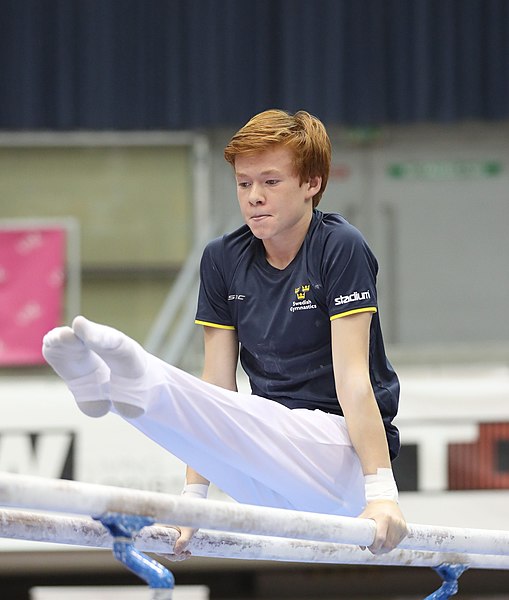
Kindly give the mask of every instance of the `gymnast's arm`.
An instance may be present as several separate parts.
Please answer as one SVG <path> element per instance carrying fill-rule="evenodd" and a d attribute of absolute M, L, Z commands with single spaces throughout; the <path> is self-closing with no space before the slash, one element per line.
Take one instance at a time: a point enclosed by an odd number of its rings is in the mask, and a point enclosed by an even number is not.
<path fill-rule="evenodd" d="M 204 348 L 205 352 L 202 379 L 217 386 L 237 392 L 237 382 L 236 377 L 239 348 L 237 335 L 234 330 L 204 326 Z M 175 557 L 178 561 L 186 558 L 191 555 L 186 549 L 196 530 L 191 528 L 181 527 L 180 535 L 175 545 L 174 552 Z M 186 487 L 194 484 L 209 485 L 209 481 L 188 465 L 186 471 Z"/>
<path fill-rule="evenodd" d="M 237 384 L 236 375 L 239 349 L 237 335 L 234 330 L 217 328 L 208 326 L 204 326 L 204 366 L 202 376 L 203 380 L 226 389 L 237 391 Z M 186 484 L 209 484 L 208 480 L 203 477 L 188 465 L 186 472 Z"/>
<path fill-rule="evenodd" d="M 237 382 L 236 377 L 239 352 L 239 345 L 236 330 L 217 328 L 208 326 L 204 326 L 204 366 L 202 376 L 203 380 L 226 389 L 237 391 Z"/>
<path fill-rule="evenodd" d="M 373 391 L 369 375 L 369 342 L 371 313 L 365 312 L 334 319 L 331 323 L 333 362 L 337 394 L 340 402 L 353 446 L 359 457 L 365 475 L 376 475 L 379 469 L 391 469 L 391 465 L 385 431 L 377 403 Z M 360 517 L 373 519 L 376 523 L 377 529 L 375 540 L 370 550 L 375 553 L 387 552 L 394 548 L 406 534 L 406 524 L 397 501 L 382 499 L 373 499 L 367 505 Z"/>

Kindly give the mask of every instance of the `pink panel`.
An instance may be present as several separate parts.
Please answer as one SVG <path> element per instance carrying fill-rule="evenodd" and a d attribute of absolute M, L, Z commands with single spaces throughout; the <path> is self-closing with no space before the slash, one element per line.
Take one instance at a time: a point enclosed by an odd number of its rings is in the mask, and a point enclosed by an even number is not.
<path fill-rule="evenodd" d="M 0 231 L 0 365 L 35 365 L 44 363 L 41 351 L 42 338 L 47 331 L 61 324 L 64 299 L 64 285 L 66 232 L 61 229 L 26 228 L 28 229 L 4 230 Z"/>

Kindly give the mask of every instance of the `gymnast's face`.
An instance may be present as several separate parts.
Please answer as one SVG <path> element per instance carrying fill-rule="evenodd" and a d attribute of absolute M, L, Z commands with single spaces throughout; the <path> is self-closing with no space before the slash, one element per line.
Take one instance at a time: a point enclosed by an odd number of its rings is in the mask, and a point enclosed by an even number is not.
<path fill-rule="evenodd" d="M 317 177 L 301 183 L 293 165 L 293 156 L 291 150 L 284 146 L 275 146 L 259 153 L 237 156 L 235 160 L 235 173 L 237 184 L 237 194 L 243 218 L 255 236 L 263 241 L 264 245 L 291 242 L 295 238 L 303 238 L 309 226 L 312 210 L 312 198 L 320 190 L 321 178 Z"/>

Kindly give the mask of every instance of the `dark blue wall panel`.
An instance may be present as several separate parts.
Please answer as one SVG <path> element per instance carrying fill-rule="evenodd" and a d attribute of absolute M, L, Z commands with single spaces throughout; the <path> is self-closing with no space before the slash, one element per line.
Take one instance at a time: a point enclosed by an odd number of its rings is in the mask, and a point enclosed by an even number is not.
<path fill-rule="evenodd" d="M 275 106 L 293 110 L 305 108 L 329 123 L 355 125 L 425 121 L 448 122 L 469 119 L 501 119 L 509 117 L 509 2 L 505 0 L 0 0 L 0 129 L 181 129 L 240 124 L 255 112 Z"/>

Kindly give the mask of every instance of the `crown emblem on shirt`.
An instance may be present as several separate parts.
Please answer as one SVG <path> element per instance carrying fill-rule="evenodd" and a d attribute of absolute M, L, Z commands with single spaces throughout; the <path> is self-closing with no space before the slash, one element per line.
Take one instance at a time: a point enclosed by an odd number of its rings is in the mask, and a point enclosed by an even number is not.
<path fill-rule="evenodd" d="M 303 300 L 306 298 L 306 294 L 310 289 L 310 285 L 308 284 L 306 285 L 302 285 L 296 288 L 295 289 L 295 293 L 298 300 Z"/>

